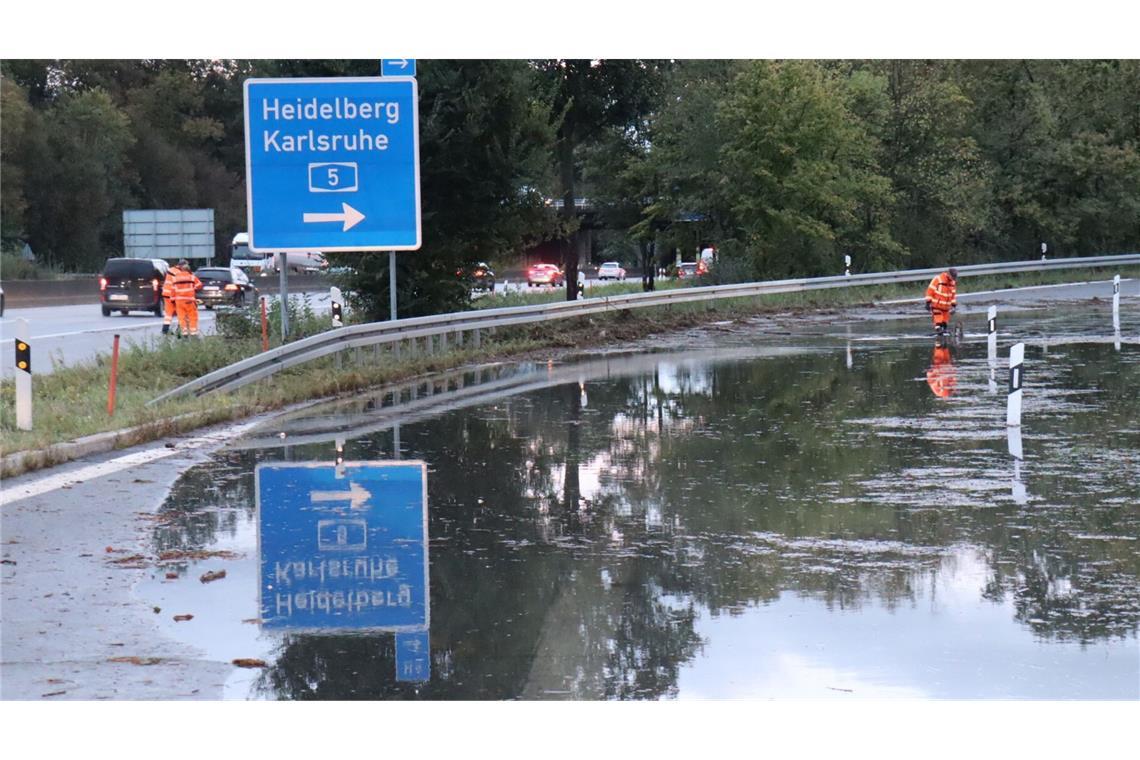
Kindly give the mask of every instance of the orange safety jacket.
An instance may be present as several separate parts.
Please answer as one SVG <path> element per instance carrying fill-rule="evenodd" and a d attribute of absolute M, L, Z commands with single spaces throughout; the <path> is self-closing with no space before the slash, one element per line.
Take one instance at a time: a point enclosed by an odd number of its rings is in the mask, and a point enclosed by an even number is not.
<path fill-rule="evenodd" d="M 169 267 L 162 286 L 162 297 L 165 299 L 173 299 L 173 286 L 176 274 L 182 270 L 176 265 Z"/>
<path fill-rule="evenodd" d="M 947 311 L 956 306 L 956 283 L 946 271 L 932 279 L 926 291 L 925 298 L 931 304 L 931 308 L 936 311 Z"/>
<path fill-rule="evenodd" d="M 196 301 L 196 291 L 202 288 L 202 283 L 192 271 L 177 269 L 172 282 L 173 300 L 187 302 L 188 301 L 192 302 Z"/>

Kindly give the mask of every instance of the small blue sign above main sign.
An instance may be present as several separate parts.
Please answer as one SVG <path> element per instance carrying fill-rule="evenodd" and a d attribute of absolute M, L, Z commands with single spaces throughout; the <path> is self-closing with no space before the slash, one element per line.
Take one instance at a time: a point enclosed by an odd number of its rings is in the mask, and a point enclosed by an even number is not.
<path fill-rule="evenodd" d="M 398 77 L 402 76 L 411 77 L 416 77 L 416 59 L 381 59 L 381 76 L 388 77 Z"/>
<path fill-rule="evenodd" d="M 426 490 L 426 466 L 423 462 L 401 461 L 344 464 L 304 463 L 260 464 L 256 470 L 256 494 L 260 564 L 260 616 L 264 630 L 326 632 L 364 629 L 412 633 L 426 632 L 430 624 Z"/>
<path fill-rule="evenodd" d="M 417 84 L 413 77 L 371 77 L 367 78 L 251 79 L 245 81 L 247 200 L 250 248 L 256 251 L 350 251 L 417 250 L 421 244 Z"/>

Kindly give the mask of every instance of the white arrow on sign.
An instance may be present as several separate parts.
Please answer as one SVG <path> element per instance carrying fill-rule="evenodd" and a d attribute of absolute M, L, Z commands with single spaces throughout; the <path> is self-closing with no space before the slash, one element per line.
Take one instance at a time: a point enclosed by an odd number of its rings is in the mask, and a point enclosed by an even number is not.
<path fill-rule="evenodd" d="M 303 214 L 303 222 L 308 223 L 339 222 L 343 222 L 343 231 L 347 231 L 356 225 L 365 218 L 365 215 L 355 209 L 346 203 L 342 203 L 342 213 L 311 213 L 307 212 Z"/>
<path fill-rule="evenodd" d="M 394 59 L 390 62 L 402 69 L 407 67 L 408 63 L 407 59 Z"/>
<path fill-rule="evenodd" d="M 365 503 L 371 499 L 372 493 L 355 482 L 350 481 L 350 489 L 346 491 L 312 491 L 310 495 L 312 503 L 324 502 L 349 501 L 351 509 L 361 509 Z"/>

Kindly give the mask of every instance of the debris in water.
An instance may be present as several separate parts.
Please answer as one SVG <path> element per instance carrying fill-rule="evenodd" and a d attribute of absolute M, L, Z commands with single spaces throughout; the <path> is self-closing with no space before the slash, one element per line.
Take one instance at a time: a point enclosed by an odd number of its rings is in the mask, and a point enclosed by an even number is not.
<path fill-rule="evenodd" d="M 163 658 L 155 657 L 124 656 L 126 657 L 121 657 L 109 658 L 108 662 L 123 663 L 144 666 L 154 665 L 163 662 Z"/>
<path fill-rule="evenodd" d="M 240 555 L 234 552 L 228 551 L 179 550 L 171 550 L 159 554 L 158 559 L 162 562 L 166 562 L 179 560 L 194 559 L 198 560 L 215 558 L 226 559 L 237 559 Z"/>
<path fill-rule="evenodd" d="M 221 570 L 219 571 L 210 571 L 202 575 L 199 580 L 203 583 L 206 583 L 221 579 L 226 577 L 226 570 Z"/>
<path fill-rule="evenodd" d="M 267 663 L 263 660 L 250 658 L 239 658 L 233 660 L 232 663 L 236 666 L 246 668 L 264 668 L 268 667 Z"/>

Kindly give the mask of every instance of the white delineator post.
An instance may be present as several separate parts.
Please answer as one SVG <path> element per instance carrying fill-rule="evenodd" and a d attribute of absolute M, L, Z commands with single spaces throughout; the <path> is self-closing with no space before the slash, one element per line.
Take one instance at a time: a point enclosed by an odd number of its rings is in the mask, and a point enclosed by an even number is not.
<path fill-rule="evenodd" d="M 14 343 L 16 354 L 15 369 L 16 419 L 17 429 L 32 431 L 32 384 L 29 336 L 29 327 L 26 319 L 21 318 L 16 320 L 16 339 Z"/>
<path fill-rule="evenodd" d="M 988 386 L 989 393 L 997 393 L 996 373 L 997 363 L 997 349 L 996 324 L 997 306 L 989 306 L 988 315 L 988 363 L 990 371 Z"/>
<path fill-rule="evenodd" d="M 330 294 L 332 323 L 334 327 L 338 327 L 343 326 L 343 299 L 341 291 L 339 287 L 333 286 L 330 289 Z"/>
<path fill-rule="evenodd" d="M 850 255 L 845 255 L 845 276 L 850 276 L 851 257 Z"/>
<path fill-rule="evenodd" d="M 1019 343 L 1012 346 L 1010 350 L 1009 367 L 1009 390 L 1007 406 L 1007 427 L 1020 427 L 1021 422 L 1024 350 L 1025 343 Z"/>
<path fill-rule="evenodd" d="M 996 358 L 997 341 L 996 334 L 996 329 L 997 305 L 991 305 L 988 310 L 988 354 L 991 364 Z"/>
<path fill-rule="evenodd" d="M 1120 276 L 1115 274 L 1113 281 L 1113 299 L 1112 303 L 1113 319 L 1113 323 L 1114 331 L 1119 331 L 1120 327 L 1119 305 L 1120 303 Z"/>

